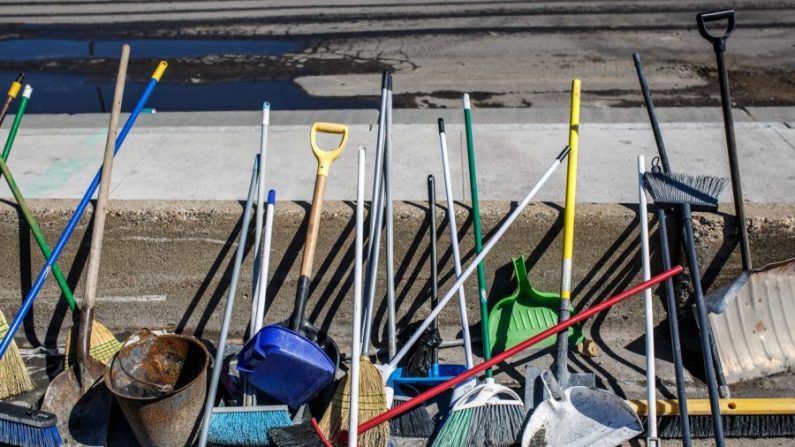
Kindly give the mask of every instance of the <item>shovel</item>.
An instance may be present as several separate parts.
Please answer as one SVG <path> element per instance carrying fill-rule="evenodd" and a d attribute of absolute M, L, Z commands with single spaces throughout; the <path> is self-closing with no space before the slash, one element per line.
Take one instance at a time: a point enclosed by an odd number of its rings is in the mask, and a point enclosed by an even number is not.
<path fill-rule="evenodd" d="M 104 155 L 103 166 L 97 202 L 95 212 L 84 302 L 80 313 L 77 346 L 78 365 L 59 374 L 50 384 L 45 394 L 42 405 L 43 410 L 53 413 L 57 416 L 59 430 L 66 445 L 105 446 L 111 402 L 111 396 L 103 382 L 104 364 L 89 356 L 89 345 L 93 320 L 93 309 L 96 293 L 107 203 L 109 192 L 114 150 L 129 55 L 129 46 L 123 44 Z"/>
<path fill-rule="evenodd" d="M 522 447 L 538 446 L 557 447 L 612 447 L 623 443 L 642 433 L 643 429 L 640 419 L 626 402 L 614 394 L 606 391 L 587 387 L 575 386 L 562 390 L 550 372 L 546 371 L 540 376 L 551 397 L 537 406 L 528 421 L 521 442 Z"/>
<path fill-rule="evenodd" d="M 795 314 L 795 302 L 792 298 L 795 293 L 795 258 L 782 261 L 754 270 L 752 265 L 745 219 L 744 204 L 734 130 L 728 73 L 725 61 L 726 42 L 735 25 L 734 9 L 697 14 L 697 22 L 700 34 L 713 45 L 716 55 L 736 219 L 739 231 L 743 271 L 734 281 L 710 295 L 705 299 L 717 349 L 727 384 L 763 377 L 786 370 L 795 362 L 795 340 L 792 323 L 786 317 Z M 706 23 L 727 20 L 726 30 L 721 35 L 712 35 L 706 27 Z"/>
<path fill-rule="evenodd" d="M 238 356 L 238 368 L 253 385 L 294 409 L 307 402 L 329 385 L 333 381 L 339 361 L 339 350 L 334 340 L 304 319 L 310 285 L 310 281 L 327 178 L 331 164 L 342 152 L 347 141 L 348 129 L 345 125 L 319 122 L 312 125 L 310 136 L 311 147 L 318 162 L 317 176 L 313 196 L 294 310 L 290 320 L 280 324 L 263 327 L 244 347 Z M 321 150 L 316 143 L 316 133 L 338 134 L 342 137 L 338 147 L 328 151 Z"/>

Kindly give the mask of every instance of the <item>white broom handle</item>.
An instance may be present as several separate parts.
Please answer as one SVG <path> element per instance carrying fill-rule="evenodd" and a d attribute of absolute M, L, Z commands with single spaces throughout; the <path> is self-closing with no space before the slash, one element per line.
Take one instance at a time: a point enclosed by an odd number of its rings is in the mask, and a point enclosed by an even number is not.
<path fill-rule="evenodd" d="M 655 360 L 655 351 L 653 335 L 653 308 L 652 293 L 650 288 L 645 288 L 644 293 L 645 331 L 646 365 L 647 395 L 648 408 L 647 437 L 652 438 L 657 438 L 656 401 L 656 383 Z M 645 159 L 643 155 L 638 155 L 638 178 L 639 210 L 638 214 L 640 222 L 642 270 L 643 280 L 648 281 L 651 277 L 650 269 L 649 238 L 647 207 L 647 200 L 644 188 Z"/>
<path fill-rule="evenodd" d="M 356 214 L 355 262 L 354 269 L 354 289 L 352 325 L 351 370 L 351 380 L 349 426 L 349 433 L 356 433 L 358 425 L 359 377 L 361 350 L 361 328 L 362 322 L 361 318 L 362 308 L 362 270 L 363 254 L 364 220 L 365 148 L 360 146 L 358 158 L 358 180 Z M 348 436 L 348 447 L 357 447 L 357 436 Z"/>
<path fill-rule="evenodd" d="M 450 229 L 451 244 L 454 262 L 454 270 L 457 278 L 461 276 L 461 266 L 454 203 L 451 183 L 451 179 L 444 121 L 440 118 L 438 122 L 444 184 L 446 196 L 448 221 Z M 472 352 L 467 311 L 467 306 L 464 289 L 462 286 L 458 291 L 461 324 L 462 326 L 462 335 L 465 353 L 465 362 L 468 369 L 473 366 Z"/>
<path fill-rule="evenodd" d="M 262 328 L 263 324 L 267 294 L 270 255 L 272 242 L 273 223 L 275 208 L 275 191 L 270 190 L 268 194 L 268 200 L 266 210 L 264 236 L 263 242 L 260 251 L 260 268 L 259 285 L 257 291 L 256 304 L 256 316 L 253 335 Z"/>
<path fill-rule="evenodd" d="M 476 256 L 470 263 L 458 278 L 451 288 L 423 322 L 408 341 L 401 349 L 388 365 L 390 368 L 394 369 L 417 341 L 450 300 L 462 286 L 468 277 L 476 270 L 477 266 L 486 256 L 511 225 L 519 216 L 519 215 L 558 167 L 569 152 L 569 148 L 567 146 L 557 157 L 541 178 L 527 195 L 513 211 L 490 239 L 486 243 L 483 247 L 481 253 Z"/>

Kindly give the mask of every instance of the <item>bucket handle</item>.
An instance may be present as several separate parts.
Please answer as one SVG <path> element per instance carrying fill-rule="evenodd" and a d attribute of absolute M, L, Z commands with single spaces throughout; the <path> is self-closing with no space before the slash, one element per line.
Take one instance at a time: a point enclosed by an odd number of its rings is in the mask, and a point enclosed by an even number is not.
<path fill-rule="evenodd" d="M 697 14 L 697 23 L 700 35 L 705 39 L 709 41 L 713 44 L 716 53 L 723 53 L 726 49 L 726 41 L 733 30 L 735 25 L 735 19 L 734 15 L 735 11 L 732 9 L 728 10 L 714 11 Z M 710 33 L 706 28 L 705 24 L 711 22 L 719 21 L 724 19 L 728 20 L 726 29 L 723 34 L 718 36 Z"/>

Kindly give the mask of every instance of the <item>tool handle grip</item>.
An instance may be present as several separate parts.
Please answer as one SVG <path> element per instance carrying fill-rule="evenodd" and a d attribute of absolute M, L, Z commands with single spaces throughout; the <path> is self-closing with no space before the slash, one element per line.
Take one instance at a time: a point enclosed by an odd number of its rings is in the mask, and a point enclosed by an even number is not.
<path fill-rule="evenodd" d="M 712 12 L 700 13 L 696 15 L 697 23 L 700 35 L 705 39 L 711 42 L 714 46 L 716 52 L 721 52 L 725 51 L 725 42 L 733 30 L 735 25 L 735 19 L 734 15 L 735 11 L 733 10 L 710 11 Z M 724 20 L 724 18 L 728 20 L 726 28 L 722 35 L 712 35 L 706 28 L 706 23 Z"/>
<path fill-rule="evenodd" d="M 347 126 L 341 124 L 321 122 L 317 122 L 312 125 L 310 136 L 310 141 L 313 152 L 318 162 L 318 167 L 317 176 L 327 176 L 332 162 L 341 155 L 347 142 L 348 134 L 348 130 Z M 316 137 L 317 133 L 324 133 L 341 135 L 341 140 L 336 148 L 329 150 L 323 150 L 318 147 L 316 143 Z"/>

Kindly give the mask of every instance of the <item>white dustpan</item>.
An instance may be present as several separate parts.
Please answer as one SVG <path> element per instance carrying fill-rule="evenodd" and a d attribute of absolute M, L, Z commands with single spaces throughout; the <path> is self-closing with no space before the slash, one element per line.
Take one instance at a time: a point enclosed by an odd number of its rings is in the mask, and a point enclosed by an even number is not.
<path fill-rule="evenodd" d="M 643 428 L 637 415 L 624 400 L 610 392 L 592 388 L 576 386 L 561 390 L 551 373 L 547 371 L 541 377 L 552 397 L 537 406 L 527 421 L 521 442 L 522 447 L 538 446 L 559 447 L 612 447 L 623 443 L 643 433 Z"/>

